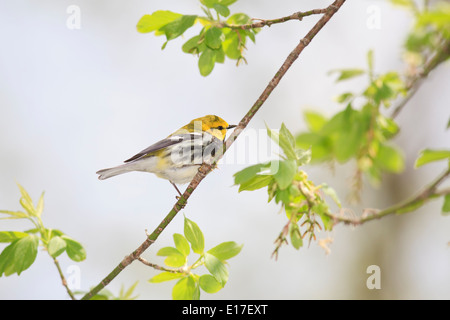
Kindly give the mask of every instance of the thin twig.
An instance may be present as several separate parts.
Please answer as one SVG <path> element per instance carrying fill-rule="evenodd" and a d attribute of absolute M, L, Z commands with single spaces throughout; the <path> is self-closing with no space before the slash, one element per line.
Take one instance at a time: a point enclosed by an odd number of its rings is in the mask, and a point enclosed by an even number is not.
<path fill-rule="evenodd" d="M 335 224 L 340 223 L 355 225 L 359 225 L 369 221 L 381 218 L 388 215 L 395 214 L 405 213 L 414 211 L 430 200 L 445 195 L 450 194 L 450 187 L 442 190 L 436 190 L 441 183 L 450 176 L 450 168 L 449 168 L 438 176 L 435 180 L 423 189 L 423 191 L 414 196 L 410 199 L 382 210 L 376 210 L 372 209 L 368 210 L 360 217 L 352 218 L 341 215 L 337 215 L 331 214 L 330 216 L 335 222 Z"/>
<path fill-rule="evenodd" d="M 57 259 L 53 257 L 52 256 L 55 266 L 56 264 L 57 269 L 61 279 L 62 283 L 62 284 L 66 289 L 67 293 L 68 293 L 72 300 L 76 300 L 76 299 L 73 293 L 70 289 L 68 285 L 66 280 L 59 263 Z"/>
<path fill-rule="evenodd" d="M 164 271 L 172 273 L 188 273 L 186 272 L 188 271 L 181 267 L 181 268 L 172 269 L 166 268 L 150 262 L 145 259 L 141 257 L 138 257 L 137 260 L 138 260 L 143 263 L 143 264 L 153 268 L 160 271 Z"/>
<path fill-rule="evenodd" d="M 291 66 L 303 50 L 345 2 L 345 0 L 335 0 L 327 9 L 322 17 L 299 43 L 296 47 L 289 55 L 275 75 L 266 87 L 261 95 L 243 118 L 230 136 L 225 142 L 223 152 L 217 153 L 213 163 L 217 163 L 223 155 L 246 127 L 250 121 L 263 104 Z M 200 183 L 214 167 L 214 165 L 203 163 L 199 170 L 181 197 L 177 201 L 172 209 L 158 226 L 137 249 L 127 256 L 96 286 L 81 299 L 86 300 L 91 298 L 107 285 L 125 268 L 135 260 L 152 244 L 153 244 L 161 233 L 181 209 L 185 206 L 187 201 Z"/>
<path fill-rule="evenodd" d="M 263 19 L 257 19 L 260 21 L 252 23 L 240 25 L 236 25 L 228 24 L 224 22 L 221 22 L 215 25 L 216 27 L 220 28 L 241 29 L 243 30 L 248 29 L 252 29 L 261 28 L 267 26 L 269 27 L 274 24 L 283 23 L 287 21 L 293 20 L 297 20 L 301 21 L 304 17 L 312 15 L 321 14 L 325 14 L 329 8 L 324 9 L 314 9 L 309 11 L 301 12 L 297 12 L 285 17 L 274 19 L 265 20 Z"/>

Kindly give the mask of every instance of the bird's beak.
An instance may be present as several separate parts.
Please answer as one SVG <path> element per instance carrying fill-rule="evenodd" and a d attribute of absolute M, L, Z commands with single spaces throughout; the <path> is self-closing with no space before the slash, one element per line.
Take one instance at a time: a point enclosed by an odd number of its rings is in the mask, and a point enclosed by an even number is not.
<path fill-rule="evenodd" d="M 225 129 L 231 129 L 237 127 L 237 125 L 230 125 Z"/>

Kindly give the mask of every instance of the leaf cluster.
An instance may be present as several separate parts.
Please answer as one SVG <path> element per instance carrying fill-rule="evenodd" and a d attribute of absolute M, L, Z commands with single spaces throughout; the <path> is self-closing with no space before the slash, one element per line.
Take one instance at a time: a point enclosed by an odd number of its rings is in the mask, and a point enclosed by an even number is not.
<path fill-rule="evenodd" d="M 224 242 L 206 251 L 205 250 L 205 242 L 203 233 L 195 222 L 185 217 L 184 222 L 184 235 L 177 233 L 173 234 L 174 247 L 169 246 L 160 249 L 156 255 L 165 257 L 164 264 L 172 269 L 164 268 L 164 271 L 151 278 L 148 282 L 156 283 L 173 280 L 177 280 L 172 291 L 172 298 L 176 300 L 195 300 L 200 298 L 200 289 L 207 293 L 216 293 L 224 287 L 228 280 L 229 273 L 227 266 L 227 260 L 234 257 L 241 251 L 242 247 L 233 241 Z M 200 275 L 192 271 L 201 266 L 205 266 L 209 273 Z M 199 256 L 193 264 L 189 265 L 188 260 L 191 251 Z"/>
<path fill-rule="evenodd" d="M 450 57 L 450 52 L 447 50 L 443 50 L 450 41 L 450 3 L 447 1 L 435 1 L 431 7 L 426 0 L 421 11 L 413 0 L 391 0 L 392 3 L 407 9 L 413 13 L 415 17 L 415 22 L 414 26 L 408 35 L 404 44 L 406 58 L 415 73 L 421 71 L 416 69 L 425 63 L 430 56 L 434 56 L 438 59 L 434 62 L 437 64 L 442 62 Z"/>
<path fill-rule="evenodd" d="M 340 202 L 333 189 L 324 184 L 317 186 L 309 180 L 307 174 L 300 167 L 309 163 L 311 159 L 311 150 L 297 149 L 294 136 L 283 123 L 279 131 L 267 128 L 268 134 L 280 147 L 283 152 L 279 160 L 273 160 L 269 162 L 254 165 L 237 172 L 234 176 L 234 183 L 239 186 L 239 191 L 251 191 L 267 187 L 269 202 L 273 200 L 282 206 L 288 219 L 288 223 L 275 242 L 276 246 L 274 253 L 276 256 L 282 244 L 287 243 L 288 236 L 294 248 L 299 249 L 303 244 L 303 239 L 306 235 L 310 239 L 316 239 L 315 232 L 318 229 L 332 230 L 333 222 L 330 218 L 330 210 L 322 195 L 321 191 L 331 196 L 340 207 Z"/>
<path fill-rule="evenodd" d="M 168 42 L 184 34 L 185 31 L 194 26 L 197 22 L 201 24 L 202 28 L 198 34 L 192 37 L 183 44 L 182 51 L 186 53 L 198 56 L 198 67 L 201 75 L 206 76 L 212 72 L 216 63 L 224 63 L 226 57 L 232 60 L 236 60 L 238 66 L 241 61 L 245 61 L 244 53 L 246 46 L 247 38 L 254 42 L 258 29 L 239 29 L 240 25 L 251 23 L 251 19 L 248 15 L 241 13 L 237 13 L 230 16 L 230 11 L 228 7 L 237 0 L 201 0 L 202 9 L 206 16 L 192 15 L 185 15 L 168 11 L 157 11 L 151 14 L 144 15 L 139 21 L 137 25 L 137 30 L 142 33 L 154 32 L 156 36 L 166 35 L 166 40 L 162 48 L 164 49 Z M 223 22 L 221 18 L 227 18 Z"/>
<path fill-rule="evenodd" d="M 396 136 L 399 131 L 399 127 L 393 119 L 384 115 L 380 109 L 389 107 L 398 96 L 406 94 L 404 82 L 396 72 L 390 71 L 384 74 L 375 75 L 373 68 L 373 52 L 369 51 L 367 57 L 368 69 L 347 69 L 333 70 L 331 74 L 338 74 L 337 82 L 353 79 L 365 75 L 369 81 L 367 87 L 358 94 L 351 92 L 344 92 L 335 99 L 346 107 L 329 119 L 319 113 L 311 111 L 304 112 L 305 120 L 308 126 L 308 131 L 297 135 L 296 140 L 297 146 L 303 148 L 311 148 L 312 154 L 312 162 L 335 161 L 343 164 L 351 159 L 356 160 L 359 171 L 367 173 L 373 183 L 379 183 L 383 172 L 398 173 L 404 169 L 404 157 L 400 150 L 391 144 L 390 140 Z"/>
<path fill-rule="evenodd" d="M 21 195 L 20 204 L 24 210 L 13 211 L 5 210 L 0 210 L 0 213 L 7 216 L 0 219 L 26 219 L 33 223 L 34 228 L 24 231 L 0 231 L 0 243 L 10 243 L 3 250 L 0 255 L 0 276 L 4 275 L 8 276 L 15 273 L 20 274 L 31 266 L 35 260 L 38 252 L 38 247 L 41 246 L 48 252 L 51 257 L 55 258 L 65 252 L 71 260 L 78 262 L 83 261 L 86 257 L 86 252 L 80 243 L 65 234 L 59 230 L 44 227 L 41 217 L 44 207 L 44 193 L 42 193 L 36 206 L 28 193 L 22 186 L 18 184 Z"/>

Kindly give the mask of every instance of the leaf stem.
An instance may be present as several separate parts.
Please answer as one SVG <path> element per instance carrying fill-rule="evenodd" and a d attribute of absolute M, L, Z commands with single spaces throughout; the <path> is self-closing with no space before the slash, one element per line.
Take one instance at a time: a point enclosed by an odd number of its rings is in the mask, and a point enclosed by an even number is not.
<path fill-rule="evenodd" d="M 57 259 L 53 257 L 52 256 L 53 261 L 56 266 L 62 282 L 62 285 L 65 287 L 68 294 L 71 298 L 72 300 L 76 300 L 76 299 L 73 293 L 70 289 L 68 285 L 66 280 L 59 263 Z"/>
<path fill-rule="evenodd" d="M 165 268 L 165 267 L 152 263 L 141 257 L 138 257 L 137 260 L 138 260 L 143 263 L 143 264 L 158 270 L 173 273 L 186 273 L 186 271 L 183 267 L 174 269 Z"/>

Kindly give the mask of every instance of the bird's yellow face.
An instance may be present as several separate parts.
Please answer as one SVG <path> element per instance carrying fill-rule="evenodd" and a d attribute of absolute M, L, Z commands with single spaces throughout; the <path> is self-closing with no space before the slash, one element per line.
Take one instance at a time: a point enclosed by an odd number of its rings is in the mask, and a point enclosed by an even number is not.
<path fill-rule="evenodd" d="M 224 140 L 226 135 L 227 129 L 235 128 L 235 125 L 229 125 L 226 121 L 219 117 L 214 115 L 206 115 L 208 116 L 201 117 L 193 120 L 187 125 L 181 128 L 190 131 L 188 132 L 201 131 L 208 132 L 220 140 Z"/>

